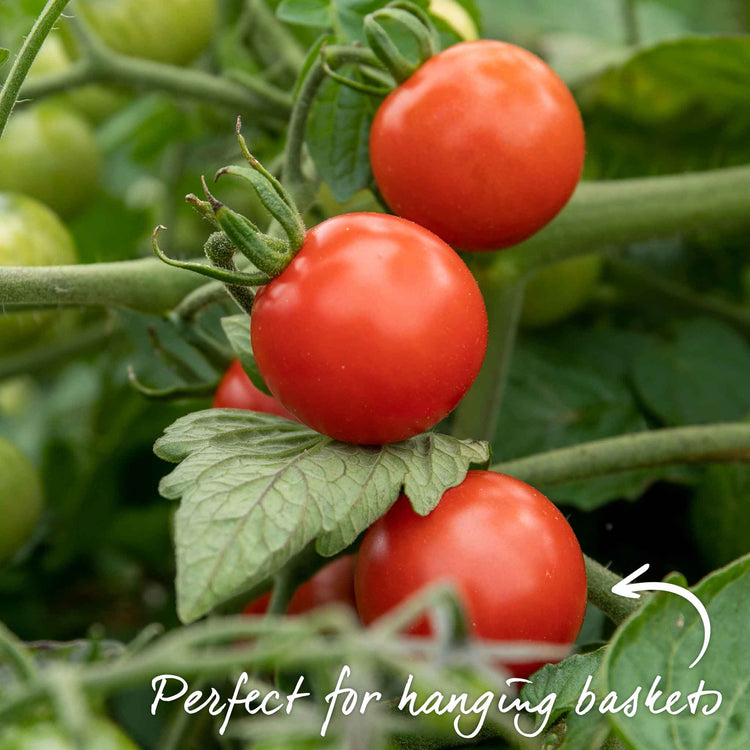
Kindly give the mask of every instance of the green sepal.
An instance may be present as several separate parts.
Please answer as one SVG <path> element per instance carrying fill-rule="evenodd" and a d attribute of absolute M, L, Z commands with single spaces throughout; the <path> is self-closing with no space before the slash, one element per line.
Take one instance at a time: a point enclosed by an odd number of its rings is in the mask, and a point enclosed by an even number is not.
<path fill-rule="evenodd" d="M 281 226 L 289 239 L 289 246 L 296 251 L 303 245 L 305 234 L 305 228 L 299 213 L 289 203 L 285 195 L 280 194 L 275 185 L 268 180 L 267 176 L 256 168 L 250 168 L 234 165 L 225 167 L 217 172 L 216 179 L 222 175 L 227 174 L 238 177 L 249 183 L 266 209 Z"/>
<path fill-rule="evenodd" d="M 278 253 L 264 242 L 256 226 L 249 219 L 220 203 L 215 209 L 215 219 L 234 247 L 245 256 L 263 273 L 272 278 L 280 274 L 288 263 L 289 258 Z"/>

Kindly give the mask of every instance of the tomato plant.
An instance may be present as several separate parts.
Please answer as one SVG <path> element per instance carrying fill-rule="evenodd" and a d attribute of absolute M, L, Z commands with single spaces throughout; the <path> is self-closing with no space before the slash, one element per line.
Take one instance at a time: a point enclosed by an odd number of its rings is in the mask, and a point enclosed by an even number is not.
<path fill-rule="evenodd" d="M 124 54 L 177 64 L 185 64 L 193 59 L 205 48 L 212 36 L 217 22 L 218 6 L 216 0 L 166 0 L 157 4 L 144 0 L 109 0 L 102 2 L 91 0 L 80 0 L 78 6 L 81 13 L 107 45 Z"/>
<path fill-rule="evenodd" d="M 290 600 L 286 610 L 286 614 L 295 615 L 305 613 L 327 604 L 339 603 L 354 606 L 354 593 L 353 574 L 354 558 L 350 556 L 344 556 L 333 561 L 322 568 L 309 579 L 297 588 Z M 262 614 L 266 612 L 272 595 L 268 593 L 250 602 L 242 611 L 247 614 Z"/>
<path fill-rule="evenodd" d="M 458 44 L 431 58 L 412 76 L 389 94 L 376 113 L 370 137 L 370 159 L 379 190 L 395 213 L 425 226 L 454 247 L 466 250 L 494 250 L 517 244 L 545 226 L 567 203 L 581 175 L 584 153 L 584 136 L 581 118 L 573 97 L 558 76 L 536 56 L 514 45 L 487 40 Z"/>
<path fill-rule="evenodd" d="M 27 266 L 69 264 L 77 262 L 74 242 L 67 228 L 50 209 L 33 199 L 13 193 L 0 193 L 0 266 Z M 49 313 L 36 311 L 0 315 L 0 350 L 11 351 L 12 347 L 42 331 L 55 317 Z"/>
<path fill-rule="evenodd" d="M 275 399 L 259 390 L 249 379 L 240 362 L 236 360 L 226 372 L 216 392 L 213 403 L 214 408 L 222 408 L 243 409 L 278 415 L 290 419 L 294 419 Z"/>
<path fill-rule="evenodd" d="M 260 290 L 253 305 L 252 326 L 253 348 L 261 374 L 274 396 L 303 423 L 337 440 L 365 445 L 398 442 L 428 429 L 453 410 L 470 386 L 481 365 L 486 347 L 487 323 L 482 297 L 470 272 L 457 255 L 434 235 L 413 223 L 385 215 L 364 213 L 332 218 L 309 231 L 301 250 L 281 275 Z"/>
<path fill-rule="evenodd" d="M 100 155 L 94 134 L 87 122 L 70 110 L 56 104 L 42 104 L 19 112 L 10 122 L 0 142 L 0 189 L 22 192 L 45 203 L 62 216 L 68 216 L 80 210 L 92 195 L 98 182 L 101 168 Z"/>
<path fill-rule="evenodd" d="M 426 518 L 416 514 L 404 495 L 366 534 L 356 559 L 355 586 L 358 610 L 365 624 L 375 621 L 421 588 L 444 579 L 456 585 L 474 635 L 489 640 L 545 642 L 573 645 L 581 627 L 586 606 L 586 575 L 580 545 L 564 517 L 547 498 L 524 482 L 497 473 L 474 471 L 458 486 L 445 492 L 438 506 Z M 527 677 L 542 664 L 508 665 L 516 675 Z M 430 625 L 423 618 L 409 630 L 415 634 L 428 634 Z"/>
<path fill-rule="evenodd" d="M 0 532 L 0 562 L 6 562 L 27 542 L 41 515 L 44 504 L 42 485 L 36 470 L 25 456 L 14 445 L 0 437 L 0 462 L 4 468 L 0 478 L 0 508 L 3 518 L 3 523 Z"/>
<path fill-rule="evenodd" d="M 748 19 L 718 3 L 502 3 L 491 0 L 25 0 L 0 7 L 0 748 L 105 747 L 179 748 L 456 747 L 667 750 L 749 746 L 747 683 L 750 655 L 741 638 L 750 615 L 750 380 L 749 340 L 750 147 Z"/>

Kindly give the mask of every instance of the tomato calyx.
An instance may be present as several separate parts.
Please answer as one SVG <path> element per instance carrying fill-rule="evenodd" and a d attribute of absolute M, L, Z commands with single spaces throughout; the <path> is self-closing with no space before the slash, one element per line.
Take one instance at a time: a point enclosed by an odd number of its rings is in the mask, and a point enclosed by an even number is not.
<path fill-rule="evenodd" d="M 364 30 L 368 45 L 394 78 L 397 84 L 401 84 L 410 77 L 429 59 L 439 50 L 439 42 L 437 32 L 425 10 L 412 3 L 398 0 L 366 16 L 364 23 Z M 408 31 L 413 37 L 417 45 L 418 57 L 416 62 L 409 60 L 400 50 L 385 28 L 382 22 L 391 22 Z"/>
<path fill-rule="evenodd" d="M 165 227 L 159 226 L 154 230 L 152 243 L 155 254 L 164 262 L 170 265 L 195 272 L 224 283 L 229 293 L 246 312 L 250 312 L 254 297 L 251 287 L 263 286 L 281 274 L 301 248 L 305 240 L 306 230 L 302 217 L 293 200 L 277 179 L 251 154 L 241 133 L 241 122 L 238 117 L 236 131 L 240 147 L 250 168 L 232 165 L 220 169 L 215 176 L 215 182 L 223 175 L 239 177 L 251 187 L 264 207 L 283 230 L 285 238 L 275 237 L 260 231 L 257 225 L 216 198 L 209 189 L 204 178 L 201 178 L 205 201 L 190 193 L 185 200 L 216 230 L 205 243 L 204 252 L 211 264 L 190 261 L 180 261 L 167 257 L 159 247 L 157 237 Z M 240 270 L 233 258 L 238 251 L 252 264 L 248 270 Z"/>

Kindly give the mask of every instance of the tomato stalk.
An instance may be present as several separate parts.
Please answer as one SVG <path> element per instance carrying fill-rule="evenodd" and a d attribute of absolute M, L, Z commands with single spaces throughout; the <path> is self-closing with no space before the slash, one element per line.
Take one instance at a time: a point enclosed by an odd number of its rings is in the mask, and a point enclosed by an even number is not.
<path fill-rule="evenodd" d="M 476 380 L 456 411 L 452 432 L 457 437 L 478 439 L 490 441 L 494 438 L 520 319 L 525 284 L 523 280 L 505 284 L 495 276 L 490 269 L 481 270 L 477 269 L 475 273 L 487 307 L 489 329 L 487 351 L 482 368 Z"/>
<path fill-rule="evenodd" d="M 302 213 L 309 207 L 314 198 L 317 181 L 307 176 L 303 168 L 305 139 L 308 120 L 318 92 L 328 75 L 327 70 L 336 70 L 345 65 L 350 64 L 380 67 L 380 63 L 372 51 L 357 46 L 323 46 L 315 51 L 315 55 L 304 77 L 298 85 L 297 91 L 289 122 L 284 163 L 282 173 L 284 183 Z"/>
<path fill-rule="evenodd" d="M 610 247 L 614 253 L 631 243 L 680 235 L 688 237 L 710 232 L 718 238 L 733 235 L 740 229 L 750 227 L 750 167 L 734 167 L 698 173 L 582 184 L 569 204 L 554 221 L 534 237 L 518 246 L 482 258 L 498 283 L 510 283 L 555 262 Z M 156 260 L 142 259 L 91 265 L 38 267 L 0 267 L 0 301 L 8 312 L 66 306 L 96 306 L 125 307 L 143 312 L 161 313 L 171 309 L 203 283 L 196 275 L 176 273 Z M 300 98 L 295 106 L 297 121 L 297 157 L 289 156 L 295 149 L 287 149 L 287 163 L 301 168 L 301 153 L 304 142 L 304 125 L 309 110 L 302 106 Z M 338 61 L 350 62 L 361 55 L 372 62 L 372 53 L 356 48 L 338 48 L 343 51 Z M 326 77 L 321 65 L 316 65 L 320 75 L 315 77 L 317 87 Z"/>
<path fill-rule="evenodd" d="M 427 13 L 417 6 L 407 2 L 395 2 L 366 16 L 364 23 L 364 31 L 369 45 L 377 57 L 391 74 L 398 85 L 413 75 L 429 58 L 436 54 L 439 45 L 436 32 Z M 382 21 L 389 21 L 408 31 L 415 40 L 418 50 L 418 57 L 416 61 L 410 61 L 399 49 L 384 27 Z"/>
<path fill-rule="evenodd" d="M 274 121 L 280 126 L 282 120 L 290 111 L 292 102 L 288 93 L 257 77 L 244 76 L 241 82 L 202 71 L 129 56 L 113 51 L 98 40 L 78 16 L 67 19 L 81 48 L 82 56 L 65 71 L 36 77 L 24 85 L 20 95 L 25 99 L 36 99 L 70 89 L 93 83 L 105 83 L 136 88 L 145 88 L 221 106 L 270 123 Z"/>
<path fill-rule="evenodd" d="M 0 92 L 0 138 L 3 133 L 9 117 L 18 98 L 19 92 L 35 58 L 49 33 L 67 5 L 70 0 L 49 0 L 36 20 L 11 68 L 7 78 Z"/>
<path fill-rule="evenodd" d="M 552 485 L 610 475 L 634 470 L 681 464 L 741 461 L 750 458 L 750 423 L 728 423 L 652 430 L 614 437 L 554 450 L 493 465 L 490 470 L 508 474 L 534 485 Z"/>

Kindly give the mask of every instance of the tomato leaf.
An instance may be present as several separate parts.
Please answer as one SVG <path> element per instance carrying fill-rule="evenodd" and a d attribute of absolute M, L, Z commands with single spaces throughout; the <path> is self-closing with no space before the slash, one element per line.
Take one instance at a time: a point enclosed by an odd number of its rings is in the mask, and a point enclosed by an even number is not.
<path fill-rule="evenodd" d="M 691 510 L 692 527 L 699 546 L 709 563 L 722 565 L 747 552 L 750 533 L 750 466 L 746 465 L 715 465 L 706 469 L 694 495 Z"/>
<path fill-rule="evenodd" d="M 9 50 L 5 48 L 0 48 L 0 68 L 5 63 L 8 58 L 10 54 Z"/>
<path fill-rule="evenodd" d="M 620 704 L 641 685 L 641 700 L 636 719 L 627 717 L 622 713 L 611 714 L 611 720 L 628 746 L 642 748 L 670 748 L 678 746 L 687 750 L 702 750 L 710 745 L 719 748 L 744 747 L 747 737 L 747 717 L 750 713 L 750 693 L 747 689 L 747 679 L 750 672 L 750 651 L 746 647 L 746 627 L 750 614 L 750 555 L 711 574 L 691 589 L 707 609 L 711 625 L 710 643 L 704 656 L 692 669 L 688 667 L 700 653 L 704 637 L 704 628 L 696 609 L 682 597 L 671 593 L 658 593 L 616 632 L 605 657 L 603 686 L 597 692 L 597 705 L 608 691 L 617 691 Z M 643 701 L 657 675 L 663 676 L 658 688 L 665 693 L 656 703 L 656 708 L 663 708 L 668 694 L 679 691 L 683 694 L 674 709 L 687 704 L 686 696 L 698 689 L 700 682 L 705 681 L 704 689 L 720 691 L 723 698 L 720 708 L 709 716 L 703 715 L 701 708 L 711 708 L 716 700 L 711 696 L 700 698 L 695 716 L 686 709 L 678 716 L 662 711 L 656 714 L 645 708 Z"/>
<path fill-rule="evenodd" d="M 369 134 L 376 106 L 375 100 L 329 78 L 322 86 L 311 113 L 307 131 L 307 146 L 321 178 L 330 188 L 337 201 L 344 202 L 369 184 L 372 178 L 369 156 Z M 349 73 L 354 79 L 360 74 Z"/>
<path fill-rule="evenodd" d="M 182 499 L 175 518 L 178 614 L 185 623 L 206 614 L 219 603 L 266 580 L 315 538 L 320 552 L 329 556 L 351 544 L 368 525 L 384 514 L 404 489 L 418 514 L 427 514 L 437 503 L 445 490 L 460 483 L 471 465 L 484 464 L 490 459 L 488 445 L 475 441 L 463 441 L 430 432 L 404 442 L 380 447 L 364 447 L 339 443 L 283 418 L 236 410 L 212 410 L 192 413 L 170 426 L 154 448 L 160 458 L 180 465 L 161 481 L 160 492 L 166 499 Z"/>
<path fill-rule="evenodd" d="M 587 154 L 586 173 L 590 177 L 611 178 L 672 173 L 748 163 L 750 156 L 747 134 L 750 123 L 750 40 L 747 36 L 689 38 L 668 42 L 641 50 L 622 65 L 609 69 L 577 88 L 576 93 L 586 125 Z"/>
<path fill-rule="evenodd" d="M 644 350 L 635 360 L 634 381 L 640 396 L 650 411 L 666 424 L 671 426 L 741 420 L 750 415 L 750 349 L 741 336 L 725 324 L 705 319 L 699 319 L 680 325 L 673 341 Z"/>
<path fill-rule="evenodd" d="M 277 10 L 277 15 L 280 20 L 288 23 L 317 28 L 325 28 L 331 24 L 331 0 L 283 0 Z"/>
<path fill-rule="evenodd" d="M 553 711 L 546 720 L 547 729 L 561 716 L 573 710 L 588 676 L 597 675 L 604 656 L 604 648 L 590 653 L 573 655 L 556 664 L 545 665 L 531 677 L 531 683 L 524 686 L 521 692 L 522 699 L 529 701 L 532 706 L 539 705 L 548 695 L 555 693 L 556 697 Z M 543 717 L 536 716 L 537 725 Z"/>
<path fill-rule="evenodd" d="M 222 318 L 221 323 L 225 333 L 233 350 L 237 356 L 245 372 L 256 387 L 267 395 L 271 395 L 258 369 L 253 352 L 250 335 L 250 320 L 248 315 L 241 314 Z"/>

